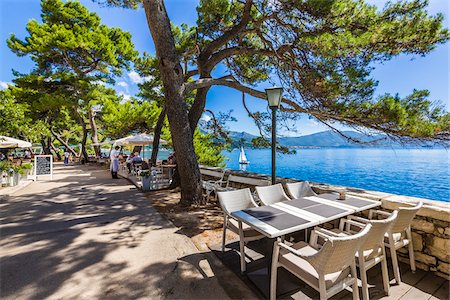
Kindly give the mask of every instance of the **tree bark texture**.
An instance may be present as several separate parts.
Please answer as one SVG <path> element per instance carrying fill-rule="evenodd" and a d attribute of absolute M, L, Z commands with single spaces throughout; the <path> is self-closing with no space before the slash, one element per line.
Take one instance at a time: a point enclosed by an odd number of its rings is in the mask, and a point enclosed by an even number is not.
<path fill-rule="evenodd" d="M 80 125 L 82 125 L 83 134 L 81 144 L 81 152 L 85 163 L 86 163 L 90 160 L 89 159 L 86 148 L 86 144 L 88 135 L 88 131 L 85 123 L 84 122 Z"/>
<path fill-rule="evenodd" d="M 193 136 L 189 121 L 188 108 L 184 98 L 184 78 L 179 56 L 176 51 L 174 39 L 171 30 L 170 21 L 167 14 L 163 0 L 144 0 L 143 2 L 150 31 L 154 42 L 159 63 L 159 68 L 165 92 L 165 101 L 170 130 L 172 135 L 173 146 L 176 153 L 178 171 L 180 175 L 181 198 L 180 205 L 189 205 L 202 201 L 202 189 L 200 172 L 193 144 Z"/>
<path fill-rule="evenodd" d="M 166 106 L 163 104 L 162 110 L 158 118 L 154 131 L 154 138 L 152 146 L 151 162 L 152 164 L 156 164 L 157 157 L 159 149 L 160 140 L 161 132 L 166 114 Z"/>
<path fill-rule="evenodd" d="M 52 129 L 51 132 L 52 134 L 55 138 L 57 140 L 71 153 L 72 153 L 72 155 L 76 156 L 77 154 L 74 149 L 70 147 L 68 143 L 63 139 Z"/>
<path fill-rule="evenodd" d="M 95 117 L 96 113 L 94 112 L 92 108 L 90 108 L 88 112 L 89 119 L 91 131 L 91 138 L 93 143 L 98 145 L 94 145 L 93 147 L 94 147 L 96 157 L 100 157 L 100 147 L 98 144 L 98 131 L 97 126 L 95 121 Z"/>
<path fill-rule="evenodd" d="M 42 138 L 41 141 L 42 150 L 45 155 L 51 155 L 50 146 L 47 142 L 47 139 L 46 138 Z"/>
<path fill-rule="evenodd" d="M 57 158 L 58 161 L 61 161 L 62 157 L 61 159 L 61 155 L 60 152 L 56 148 L 53 143 L 52 141 L 50 144 L 51 148 L 55 154 Z"/>

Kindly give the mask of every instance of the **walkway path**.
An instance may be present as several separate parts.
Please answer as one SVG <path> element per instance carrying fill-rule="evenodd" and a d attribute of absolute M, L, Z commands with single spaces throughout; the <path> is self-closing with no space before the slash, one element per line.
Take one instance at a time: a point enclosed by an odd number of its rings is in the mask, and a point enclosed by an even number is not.
<path fill-rule="evenodd" d="M 0 204 L 0 298 L 39 299 L 49 298 L 54 299 L 144 298 L 159 299 L 164 298 L 203 299 L 251 298 L 255 297 L 238 278 L 225 268 L 210 254 L 199 253 L 189 238 L 177 233 L 177 229 L 159 214 L 136 188 L 123 179 L 111 180 L 108 172 L 84 166 L 66 167 L 56 167 L 54 181 L 40 181 L 31 184 Z"/>

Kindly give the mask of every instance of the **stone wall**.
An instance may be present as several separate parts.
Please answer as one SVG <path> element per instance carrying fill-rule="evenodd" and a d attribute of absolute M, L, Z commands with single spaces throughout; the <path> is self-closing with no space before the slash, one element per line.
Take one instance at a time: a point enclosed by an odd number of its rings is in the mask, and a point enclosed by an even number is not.
<path fill-rule="evenodd" d="M 406 204 L 413 204 L 423 200 L 424 205 L 417 214 L 411 225 L 414 251 L 415 253 L 416 267 L 423 270 L 432 272 L 450 281 L 450 203 L 419 198 L 403 196 L 380 192 L 372 191 L 349 187 L 335 186 L 314 182 L 310 182 L 313 188 L 318 194 L 345 189 L 349 195 L 353 195 L 379 201 L 380 201 L 382 210 L 391 211 Z M 239 176 L 243 176 L 270 180 L 270 176 L 247 172 L 239 171 L 227 170 L 224 180 L 231 174 Z M 398 254 L 399 260 L 409 264 L 407 247 L 398 250 Z M 231 183 L 230 186 L 237 188 L 242 188 L 249 187 L 254 191 L 254 187 L 241 184 L 235 184 Z M 295 182 L 296 180 L 278 177 L 276 182 Z M 202 168 L 206 168 L 216 170 L 222 173 L 222 169 L 202 166 Z M 217 180 L 217 178 L 204 176 L 203 180 Z"/>

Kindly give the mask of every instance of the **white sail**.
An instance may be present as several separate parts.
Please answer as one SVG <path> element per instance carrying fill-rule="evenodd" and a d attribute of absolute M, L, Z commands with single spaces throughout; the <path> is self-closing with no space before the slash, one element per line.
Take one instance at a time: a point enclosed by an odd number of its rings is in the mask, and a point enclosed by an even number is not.
<path fill-rule="evenodd" d="M 247 164 L 250 162 L 247 159 L 245 152 L 243 147 L 241 146 L 240 152 L 239 163 L 242 164 Z"/>

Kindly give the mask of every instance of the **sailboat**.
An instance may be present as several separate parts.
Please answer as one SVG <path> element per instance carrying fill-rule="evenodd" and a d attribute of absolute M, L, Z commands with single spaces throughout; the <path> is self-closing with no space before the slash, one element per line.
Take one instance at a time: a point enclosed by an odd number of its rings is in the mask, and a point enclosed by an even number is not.
<path fill-rule="evenodd" d="M 247 159 L 243 146 L 242 145 L 240 149 L 239 164 L 243 164 L 245 165 L 250 163 Z"/>

